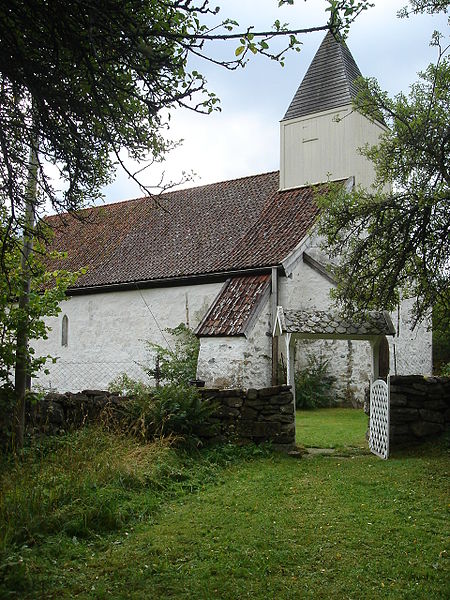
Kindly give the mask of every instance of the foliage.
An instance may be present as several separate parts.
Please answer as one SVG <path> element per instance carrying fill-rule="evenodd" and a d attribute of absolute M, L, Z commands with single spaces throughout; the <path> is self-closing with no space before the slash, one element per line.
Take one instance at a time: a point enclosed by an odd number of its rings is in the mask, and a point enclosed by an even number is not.
<path fill-rule="evenodd" d="M 173 383 L 157 388 L 149 389 L 147 393 L 138 395 L 127 404 L 126 415 L 129 424 L 128 430 L 144 441 L 166 436 L 173 436 L 180 442 L 186 445 L 199 445 L 201 434 L 213 433 L 213 425 L 209 424 L 208 420 L 213 414 L 216 408 L 214 404 L 208 401 L 203 401 L 195 387 Z"/>
<path fill-rule="evenodd" d="M 307 358 L 307 365 L 305 368 L 298 370 L 295 374 L 296 409 L 311 409 L 330 406 L 333 404 L 333 390 L 332 386 L 335 378 L 329 374 L 328 367 L 329 361 L 321 356 L 319 357 L 309 354 Z"/>
<path fill-rule="evenodd" d="M 188 385 L 190 380 L 194 380 L 196 376 L 197 365 L 199 349 L 199 341 L 193 332 L 184 323 L 180 323 L 176 328 L 167 328 L 166 331 L 175 339 L 174 348 L 170 347 L 164 347 L 158 344 L 151 342 L 147 342 L 147 348 L 153 356 L 157 357 L 158 370 L 154 368 L 143 367 L 145 372 L 149 377 L 154 378 L 158 381 L 178 385 Z"/>
<path fill-rule="evenodd" d="M 23 275 L 20 251 L 15 239 L 10 238 L 3 246 L 2 262 L 3 266 L 0 281 L 0 386 L 8 386 L 12 379 L 12 375 L 16 360 L 16 353 L 17 343 L 16 334 L 19 321 L 26 320 L 27 324 L 28 336 L 32 341 L 41 338 L 46 339 L 49 328 L 44 321 L 44 317 L 55 316 L 60 312 L 59 304 L 65 297 L 66 288 L 75 282 L 80 273 L 71 273 L 63 270 L 47 272 L 42 258 L 45 254 L 44 248 L 37 241 L 28 266 L 32 273 L 32 284 L 28 306 L 24 309 L 19 307 L 17 300 L 21 292 Z M 31 346 L 27 373 L 31 376 L 41 368 L 49 357 L 36 357 Z M 0 231 L 3 233 L 7 227 L 8 217 L 5 209 L 0 206 Z"/>
<path fill-rule="evenodd" d="M 449 4 L 448 0 L 409 0 L 409 5 L 400 10 L 398 14 L 399 17 L 409 17 L 410 14 L 414 14 L 425 13 L 432 14 L 442 12 L 447 13 L 449 9 Z"/>
<path fill-rule="evenodd" d="M 140 397 L 148 393 L 151 388 L 142 381 L 131 379 L 126 373 L 122 373 L 112 380 L 108 386 L 108 390 L 113 393 L 128 397 Z"/>
<path fill-rule="evenodd" d="M 301 49 L 298 35 L 317 30 L 346 31 L 351 23 L 370 3 L 366 0 L 328 0 L 328 20 L 317 27 L 292 30 L 278 20 L 266 32 L 255 32 L 252 27 L 239 32 L 239 24 L 231 19 L 219 20 L 219 7 L 211 7 L 209 0 L 127 0 L 105 0 L 100 3 L 75 0 L 31 1 L 11 0 L 0 5 L 0 203 L 10 205 L 12 222 L 20 220 L 24 205 L 24 190 L 30 147 L 37 153 L 39 201 L 34 204 L 36 209 L 46 201 L 58 210 L 75 210 L 100 196 L 100 190 L 111 178 L 116 162 L 149 194 L 150 190 L 124 164 L 121 153 L 124 148 L 132 159 L 159 161 L 173 145 L 161 132 L 168 124 L 166 114 L 175 107 L 185 107 L 206 114 L 218 108 L 219 101 L 215 94 L 207 90 L 204 76 L 188 65 L 188 58 L 202 59 L 229 68 L 243 66 L 252 54 L 259 53 L 281 62 L 288 48 Z M 215 59 L 209 43 L 235 39 L 240 44 L 231 60 Z M 273 39 L 284 39 L 284 48 L 271 50 Z M 60 182 L 57 186 L 52 176 L 56 171 Z M 282 0 L 280 4 L 293 4 L 290 0 Z"/>
<path fill-rule="evenodd" d="M 378 146 L 366 147 L 362 153 L 375 164 L 376 181 L 372 190 L 357 188 L 349 192 L 340 187 L 333 186 L 330 194 L 318 200 L 323 210 L 320 229 L 331 257 L 341 256 L 334 271 L 338 284 L 335 297 L 347 312 L 371 309 L 394 309 L 401 299 L 414 297 L 414 324 L 427 318 L 433 306 L 438 302 L 442 304 L 448 319 L 450 315 L 449 297 L 447 293 L 450 283 L 449 259 L 450 255 L 450 242 L 448 234 L 450 227 L 450 140 L 448 134 L 450 126 L 450 59 L 446 55 L 447 49 L 440 48 L 440 36 L 435 34 L 433 43 L 439 48 L 439 57 L 436 64 L 431 64 L 412 87 L 408 97 L 401 93 L 392 99 L 382 92 L 375 80 L 360 80 L 360 91 L 355 102 L 355 109 L 371 119 L 382 119 L 390 127 L 381 137 Z"/>
<path fill-rule="evenodd" d="M 439 302 L 433 307 L 432 320 L 433 344 L 433 370 L 435 374 L 448 375 L 448 371 L 446 374 L 446 369 L 450 363 L 450 323 L 448 317 L 445 313 L 446 311 L 445 305 Z"/>
<path fill-rule="evenodd" d="M 446 377 L 450 377 L 450 362 L 448 362 L 446 363 L 441 365 L 440 374 L 441 376 Z"/>
<path fill-rule="evenodd" d="M 119 376 L 109 384 L 109 390 L 130 397 L 130 401 L 126 406 L 126 416 L 127 428 L 141 439 L 146 440 L 161 436 L 173 435 L 187 443 L 199 443 L 199 434 L 212 430 L 212 426 L 207 424 L 215 409 L 215 405 L 210 402 L 203 402 L 196 388 L 190 385 L 190 380 L 195 380 L 199 347 L 199 340 L 185 324 L 181 324 L 174 328 L 165 330 L 175 338 L 174 347 L 165 348 L 158 344 L 147 342 L 147 346 L 151 353 L 152 357 L 156 356 L 156 368 L 141 365 L 147 376 L 156 380 L 157 386 L 153 387 L 139 381 L 134 380 L 125 374 Z M 164 385 L 160 386 L 161 381 Z"/>

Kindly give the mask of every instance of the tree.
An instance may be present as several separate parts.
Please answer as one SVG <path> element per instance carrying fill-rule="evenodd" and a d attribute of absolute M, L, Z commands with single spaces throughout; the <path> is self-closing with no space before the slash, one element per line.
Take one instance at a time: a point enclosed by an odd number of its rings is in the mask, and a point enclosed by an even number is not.
<path fill-rule="evenodd" d="M 14 410 L 15 423 L 14 430 L 20 439 L 14 441 L 18 447 L 22 446 L 24 410 L 24 405 L 17 401 L 13 387 L 13 376 L 16 369 L 19 342 L 17 332 L 24 323 L 27 337 L 31 340 L 46 338 L 49 329 L 44 321 L 44 317 L 57 315 L 60 311 L 59 303 L 65 298 L 65 290 L 76 281 L 79 273 L 70 273 L 66 271 L 47 272 L 41 255 L 46 251 L 40 243 L 35 243 L 34 251 L 28 258 L 27 267 L 32 275 L 28 301 L 25 306 L 17 301 L 22 294 L 23 278 L 23 264 L 20 244 L 10 236 L 5 239 L 3 251 L 3 275 L 0 279 L 0 402 L 2 416 Z M 23 355 L 25 375 L 30 378 L 45 365 L 46 360 L 51 357 L 35 357 L 32 347 Z M 0 207 L 0 233 L 4 234 L 9 222 L 9 215 L 4 207 Z"/>
<path fill-rule="evenodd" d="M 242 67 L 253 52 L 281 61 L 287 48 L 301 48 L 297 35 L 314 30 L 345 29 L 358 14 L 369 5 L 368 0 L 328 0 L 329 19 L 317 27 L 292 30 L 278 22 L 267 32 L 237 31 L 238 24 L 233 20 L 217 21 L 218 8 L 210 8 L 209 0 L 105 0 L 101 2 L 50 0 L 12 0 L 0 5 L 0 202 L 10 207 L 11 228 L 21 218 L 29 148 L 35 146 L 38 163 L 38 196 L 40 206 L 45 200 L 58 210 L 75 210 L 87 202 L 99 198 L 101 187 L 108 182 L 115 166 L 114 161 L 121 163 L 120 150 L 126 149 L 133 160 L 144 160 L 150 152 L 153 160 L 160 160 L 171 146 L 160 133 L 165 124 L 163 109 L 171 110 L 179 106 L 206 113 L 219 108 L 219 99 L 206 89 L 206 81 L 198 71 L 189 69 L 188 59 L 193 56 L 216 62 L 227 68 Z M 239 45 L 230 61 L 215 61 L 207 43 L 236 38 Z M 275 37 L 287 37 L 285 48 L 271 52 L 269 45 Z M 65 189 L 57 190 L 51 175 L 55 170 Z M 292 4 L 294 0 L 281 0 L 279 4 Z M 136 179 L 137 173 L 128 173 Z"/>
<path fill-rule="evenodd" d="M 323 209 L 320 228 L 331 256 L 339 258 L 335 271 L 337 285 L 334 296 L 346 312 L 376 308 L 393 310 L 403 298 L 414 298 L 413 316 L 415 325 L 429 317 L 433 306 L 439 302 L 441 314 L 450 320 L 450 238 L 450 161 L 450 62 L 447 48 L 441 48 L 441 36 L 435 32 L 432 43 L 438 48 L 439 54 L 437 62 L 428 66 L 411 89 L 409 95 L 399 94 L 393 100 L 381 91 L 376 81 L 371 79 L 361 80 L 359 93 L 353 107 L 370 119 L 382 120 L 388 127 L 377 146 L 364 148 L 361 152 L 373 162 L 376 172 L 375 186 L 370 190 L 358 188 L 348 193 L 340 187 L 334 187 L 328 196 L 318 200 Z M 442 2 L 421 2 L 422 8 L 438 9 Z M 413 2 L 413 8 L 419 9 L 419 2 Z"/>
<path fill-rule="evenodd" d="M 161 160 L 172 145 L 160 133 L 166 123 L 162 111 L 179 106 L 206 113 L 218 108 L 219 101 L 215 94 L 207 90 L 205 78 L 197 71 L 188 69 L 188 59 L 193 55 L 231 69 L 245 65 L 248 55 L 259 53 L 281 62 L 288 48 L 300 49 L 299 34 L 317 30 L 345 31 L 360 12 L 370 5 L 368 0 L 328 0 L 329 19 L 318 27 L 291 30 L 277 21 L 269 32 L 254 32 L 251 28 L 238 33 L 238 22 L 227 20 L 206 25 L 206 21 L 216 18 L 219 8 L 210 8 L 208 0 L 105 0 L 101 2 L 50 0 L 11 0 L 0 5 L 0 205 L 5 221 L 1 234 L 0 269 L 10 287 L 8 266 L 11 244 L 18 244 L 23 233 L 21 287 L 16 291 L 19 309 L 16 334 L 16 394 L 22 418 L 28 357 L 27 350 L 31 322 L 28 317 L 33 255 L 31 251 L 37 235 L 34 224 L 44 203 L 59 211 L 75 211 L 100 196 L 100 190 L 109 180 L 118 161 L 127 171 L 119 152 L 125 148 L 132 159 L 142 161 L 150 153 L 153 161 Z M 209 41 L 240 40 L 234 56 L 228 61 L 217 61 L 207 51 Z M 285 48 L 271 52 L 269 43 L 276 37 L 287 37 Z M 278 5 L 293 4 L 293 0 L 280 0 Z M 137 181 L 137 173 L 128 174 Z"/>

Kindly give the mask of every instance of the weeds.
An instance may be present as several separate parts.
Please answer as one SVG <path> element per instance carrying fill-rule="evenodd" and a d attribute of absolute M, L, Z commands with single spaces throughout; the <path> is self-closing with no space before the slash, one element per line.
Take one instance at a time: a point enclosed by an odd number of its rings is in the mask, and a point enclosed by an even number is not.
<path fill-rule="evenodd" d="M 1 477 L 0 514 L 0 549 L 4 551 L 12 544 L 23 543 L 34 544 L 48 534 L 63 533 L 72 536 L 85 537 L 97 532 L 110 531 L 121 527 L 136 510 L 143 511 L 144 506 L 131 506 L 129 492 L 143 487 L 152 488 L 152 483 L 159 480 L 158 471 L 161 465 L 174 460 L 169 440 L 160 440 L 144 447 L 130 439 L 108 433 L 98 428 L 86 428 L 72 434 L 42 442 L 31 448 L 20 458 L 12 458 L 4 465 Z"/>

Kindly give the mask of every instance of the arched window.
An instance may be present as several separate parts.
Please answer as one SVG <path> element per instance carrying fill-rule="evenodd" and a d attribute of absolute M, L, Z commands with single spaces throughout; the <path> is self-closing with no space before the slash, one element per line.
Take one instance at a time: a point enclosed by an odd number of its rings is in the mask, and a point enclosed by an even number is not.
<path fill-rule="evenodd" d="M 68 319 L 67 315 L 64 315 L 62 321 L 62 328 L 61 345 L 67 347 L 68 345 Z"/>

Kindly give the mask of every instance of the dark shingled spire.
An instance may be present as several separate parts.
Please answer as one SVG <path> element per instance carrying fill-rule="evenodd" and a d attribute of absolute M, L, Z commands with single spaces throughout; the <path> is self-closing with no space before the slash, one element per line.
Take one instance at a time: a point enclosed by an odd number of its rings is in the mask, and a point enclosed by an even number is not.
<path fill-rule="evenodd" d="M 296 118 L 350 104 L 357 94 L 357 88 L 354 80 L 361 76 L 361 72 L 344 42 L 337 41 L 330 31 L 328 32 L 317 52 L 286 113 L 283 120 Z"/>

